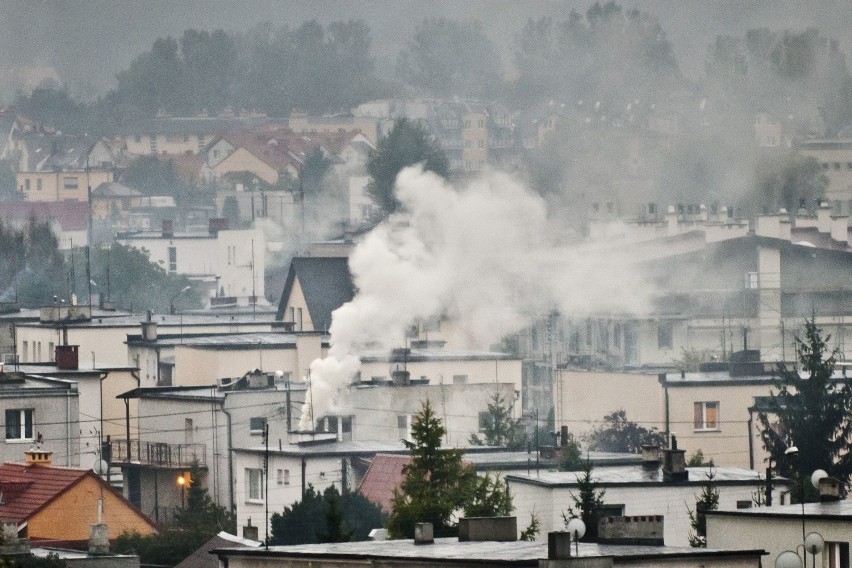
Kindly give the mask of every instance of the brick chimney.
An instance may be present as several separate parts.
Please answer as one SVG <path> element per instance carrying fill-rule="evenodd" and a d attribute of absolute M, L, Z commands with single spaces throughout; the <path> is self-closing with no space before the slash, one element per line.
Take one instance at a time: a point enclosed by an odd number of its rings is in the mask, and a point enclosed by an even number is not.
<path fill-rule="evenodd" d="M 677 439 L 673 434 L 671 437 L 671 448 L 663 450 L 663 478 L 665 482 L 688 481 L 688 472 L 686 469 L 685 450 L 677 449 Z"/>
<path fill-rule="evenodd" d="M 77 370 L 79 366 L 79 360 L 78 345 L 57 345 L 55 349 L 55 361 L 57 369 L 64 370 Z"/>
<path fill-rule="evenodd" d="M 108 525 L 104 523 L 97 523 L 90 526 L 90 537 L 88 545 L 88 551 L 92 554 L 109 554 L 110 549 Z"/>
<path fill-rule="evenodd" d="M 27 466 L 46 467 L 52 467 L 52 451 L 42 449 L 39 444 L 37 444 L 25 452 L 25 462 Z"/>

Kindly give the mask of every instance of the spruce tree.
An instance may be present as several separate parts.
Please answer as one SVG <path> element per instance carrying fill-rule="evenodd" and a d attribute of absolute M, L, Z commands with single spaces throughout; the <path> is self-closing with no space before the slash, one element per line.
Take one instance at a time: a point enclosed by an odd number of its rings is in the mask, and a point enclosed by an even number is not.
<path fill-rule="evenodd" d="M 775 385 L 777 392 L 771 392 L 768 411 L 758 414 L 762 440 L 777 473 L 790 477 L 810 476 L 815 469 L 822 469 L 841 481 L 841 487 L 845 488 L 852 475 L 852 453 L 849 446 L 852 441 L 852 421 L 848 412 L 852 405 L 852 388 L 848 382 L 832 380 L 837 351 L 829 351 L 830 336 L 823 337 L 813 318 L 805 321 L 804 338 L 796 337 L 796 353 L 800 369 L 781 363 Z M 793 446 L 798 448 L 798 453 L 787 455 L 784 451 Z"/>

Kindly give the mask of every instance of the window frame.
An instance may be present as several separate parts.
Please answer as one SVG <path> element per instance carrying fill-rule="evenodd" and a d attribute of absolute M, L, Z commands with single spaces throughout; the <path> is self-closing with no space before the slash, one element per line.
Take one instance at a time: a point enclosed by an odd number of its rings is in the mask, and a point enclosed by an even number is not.
<path fill-rule="evenodd" d="M 244 472 L 245 476 L 245 501 L 248 503 L 264 503 L 264 489 L 263 468 L 245 468 Z"/>
<path fill-rule="evenodd" d="M 34 408 L 5 409 L 5 441 L 8 443 L 24 443 L 31 442 L 35 439 Z M 10 416 L 16 416 L 17 420 L 14 426 L 17 433 L 10 436 L 10 427 L 14 425 L 10 421 Z"/>
<path fill-rule="evenodd" d="M 718 432 L 720 429 L 720 404 L 718 400 L 715 401 L 696 401 L 693 405 L 694 417 L 693 424 L 693 428 L 695 432 Z M 713 420 L 708 420 L 708 412 L 711 407 L 714 413 Z"/>

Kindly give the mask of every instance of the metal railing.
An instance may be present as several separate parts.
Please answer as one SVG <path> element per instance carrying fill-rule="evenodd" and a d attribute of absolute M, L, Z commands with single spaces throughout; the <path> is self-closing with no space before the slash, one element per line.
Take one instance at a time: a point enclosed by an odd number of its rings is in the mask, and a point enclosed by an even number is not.
<path fill-rule="evenodd" d="M 201 466 L 206 466 L 206 446 L 202 444 L 172 444 L 161 442 L 151 442 L 131 439 L 129 445 L 127 440 L 118 440 L 110 442 L 112 452 L 111 457 L 112 463 L 136 463 L 146 465 L 154 465 L 166 467 L 187 467 L 195 463 Z"/>

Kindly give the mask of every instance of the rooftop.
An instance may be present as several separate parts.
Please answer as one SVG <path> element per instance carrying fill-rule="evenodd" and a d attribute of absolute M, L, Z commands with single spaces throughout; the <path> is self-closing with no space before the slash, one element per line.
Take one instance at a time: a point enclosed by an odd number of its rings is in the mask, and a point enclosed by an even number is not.
<path fill-rule="evenodd" d="M 841 500 L 832 502 L 804 503 L 804 514 L 806 518 L 815 519 L 842 520 L 847 521 L 852 520 L 852 500 Z M 738 516 L 743 515 L 755 517 L 769 517 L 790 518 L 801 520 L 803 512 L 802 504 L 792 504 L 767 507 L 760 507 L 747 509 L 707 511 L 710 514 L 724 516 Z"/>
<path fill-rule="evenodd" d="M 592 479 L 603 487 L 612 486 L 658 486 L 670 483 L 665 482 L 661 468 L 647 469 L 639 465 L 616 467 L 597 467 L 592 470 Z M 714 482 L 718 485 L 754 485 L 763 479 L 759 472 L 739 467 L 687 467 L 688 479 L 685 481 L 671 482 L 672 485 L 705 485 L 712 470 Z M 506 476 L 506 481 L 544 486 L 553 488 L 568 487 L 576 487 L 585 472 L 580 471 L 570 472 L 542 471 L 529 474 L 514 473 Z M 776 483 L 786 483 L 784 479 L 775 479 Z"/>
<path fill-rule="evenodd" d="M 206 334 L 158 336 L 156 342 L 157 346 L 174 346 L 178 345 L 189 346 L 204 349 L 213 349 L 222 350 L 261 346 L 266 347 L 295 348 L 298 334 L 293 333 L 260 332 L 258 333 L 224 334 Z M 139 335 L 128 336 L 128 344 L 135 343 L 154 343 L 146 341 Z M 328 343 L 328 337 L 323 337 L 322 342 L 325 347 Z"/>
<path fill-rule="evenodd" d="M 461 542 L 453 538 L 436 538 L 432 545 L 415 545 L 412 540 L 391 540 L 288 546 L 271 546 L 267 548 L 215 549 L 211 552 L 223 556 L 323 558 L 341 558 L 366 561 L 373 560 L 403 560 L 435 563 L 455 560 L 480 565 L 485 564 L 515 566 L 538 566 L 538 560 L 547 558 L 547 542 Z M 579 558 L 612 557 L 623 559 L 672 559 L 680 557 L 705 557 L 761 556 L 766 553 L 762 550 L 724 550 L 697 548 L 680 548 L 660 546 L 608 545 L 585 543 L 579 543 Z"/>

